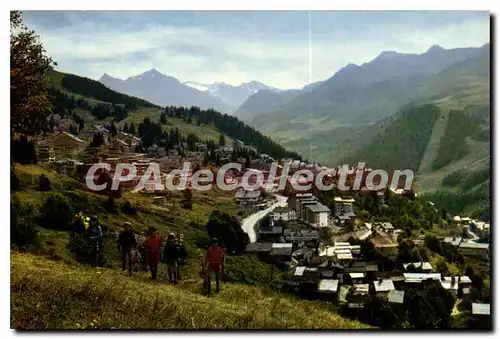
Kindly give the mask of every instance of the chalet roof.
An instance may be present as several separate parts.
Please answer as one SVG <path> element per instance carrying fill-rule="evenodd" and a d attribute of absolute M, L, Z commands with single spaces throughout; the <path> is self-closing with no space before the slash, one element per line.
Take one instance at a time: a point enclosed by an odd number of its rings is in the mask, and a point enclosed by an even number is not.
<path fill-rule="evenodd" d="M 334 201 L 336 202 L 343 203 L 353 203 L 356 201 L 352 198 L 348 198 L 344 199 L 341 197 L 334 197 Z"/>
<path fill-rule="evenodd" d="M 445 237 L 443 241 L 444 243 L 448 243 L 454 246 L 458 246 L 462 240 L 462 237 Z"/>
<path fill-rule="evenodd" d="M 353 258 L 352 254 L 348 253 L 350 254 L 338 254 L 337 257 L 338 260 L 349 260 L 353 259 Z"/>
<path fill-rule="evenodd" d="M 395 289 L 394 286 L 393 281 L 390 279 L 380 279 L 382 280 L 375 281 L 373 282 L 374 288 L 376 292 L 387 292 Z"/>
<path fill-rule="evenodd" d="M 256 243 L 251 243 L 247 245 L 246 250 L 246 252 L 268 252 L 270 251 L 272 247 L 272 243 L 262 243 L 254 242 Z"/>
<path fill-rule="evenodd" d="M 390 230 L 394 229 L 393 225 L 389 222 L 383 222 L 378 224 L 383 228 L 385 229 L 383 230 Z"/>
<path fill-rule="evenodd" d="M 261 227 L 258 231 L 259 234 L 282 234 L 283 230 L 283 227 L 279 226 L 275 226 L 271 227 Z"/>
<path fill-rule="evenodd" d="M 76 136 L 68 132 L 62 132 L 61 135 L 64 135 L 69 137 L 79 142 L 83 143 L 84 141 Z"/>
<path fill-rule="evenodd" d="M 271 256 L 291 256 L 292 252 L 292 248 L 293 244 L 289 243 L 273 243 L 272 246 L 270 253 Z"/>
<path fill-rule="evenodd" d="M 402 304 L 404 301 L 404 296 L 405 292 L 403 291 L 392 289 L 394 290 L 390 290 L 388 294 L 388 301 L 392 303 Z"/>
<path fill-rule="evenodd" d="M 432 265 L 428 262 L 416 262 L 412 263 L 404 263 L 403 265 L 406 271 L 410 265 L 412 265 L 416 268 L 421 268 L 424 270 L 433 270 L 433 269 Z"/>
<path fill-rule="evenodd" d="M 339 280 L 335 279 L 323 279 L 319 281 L 318 287 L 318 291 L 321 292 L 333 293 L 337 292 L 339 283 Z"/>
<path fill-rule="evenodd" d="M 489 243 L 479 243 L 467 241 L 468 242 L 461 242 L 459 246 L 459 248 L 478 249 L 489 249 Z"/>
<path fill-rule="evenodd" d="M 471 279 L 467 276 L 456 276 L 455 279 L 454 283 L 452 285 L 452 278 L 451 276 L 447 276 L 440 280 L 440 282 L 443 288 L 449 290 L 458 290 L 459 284 L 460 283 L 471 283 Z"/>
<path fill-rule="evenodd" d="M 316 213 L 320 213 L 325 212 L 329 213 L 330 211 L 330 209 L 326 206 L 320 203 L 317 203 L 313 205 L 308 205 L 305 207 L 311 211 L 311 212 Z"/>
<path fill-rule="evenodd" d="M 354 273 L 349 273 L 349 276 L 353 279 L 358 279 L 366 277 L 364 276 L 366 275 L 362 272 L 355 272 L 357 273 L 352 272 Z"/>
<path fill-rule="evenodd" d="M 404 273 L 405 281 L 405 282 L 410 283 L 420 283 L 425 280 L 429 279 L 436 280 L 440 280 L 441 278 L 441 274 L 437 273 Z"/>
<path fill-rule="evenodd" d="M 287 207 L 281 206 L 277 206 L 279 207 L 274 208 L 272 212 L 275 213 L 286 213 L 290 211 L 291 209 Z"/>
<path fill-rule="evenodd" d="M 490 304 L 482 303 L 472 303 L 472 314 L 477 315 L 490 315 Z"/>

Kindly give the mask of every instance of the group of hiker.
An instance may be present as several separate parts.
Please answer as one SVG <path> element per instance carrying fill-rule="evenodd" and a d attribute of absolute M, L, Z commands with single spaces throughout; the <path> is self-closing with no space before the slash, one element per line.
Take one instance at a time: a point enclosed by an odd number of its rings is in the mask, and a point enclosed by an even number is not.
<path fill-rule="evenodd" d="M 145 234 L 145 239 L 137 240 L 130 222 L 126 222 L 124 230 L 119 234 L 117 242 L 118 247 L 121 253 L 122 269 L 124 272 L 128 268 L 129 274 L 132 274 L 133 268 L 142 262 L 142 267 L 145 271 L 150 270 L 152 280 L 157 280 L 158 266 L 160 262 L 167 264 L 168 276 L 170 283 L 177 284 L 181 278 L 180 271 L 180 266 L 185 265 L 187 261 L 188 254 L 187 249 L 184 243 L 183 234 L 177 235 L 171 232 L 167 237 L 165 242 L 155 227 L 151 226 Z M 223 270 L 224 256 L 224 249 L 218 244 L 218 240 L 214 237 L 205 255 L 202 269 L 202 273 L 204 280 L 204 284 L 210 295 L 210 278 L 213 271 L 216 281 L 216 292 L 219 291 L 220 274 Z"/>

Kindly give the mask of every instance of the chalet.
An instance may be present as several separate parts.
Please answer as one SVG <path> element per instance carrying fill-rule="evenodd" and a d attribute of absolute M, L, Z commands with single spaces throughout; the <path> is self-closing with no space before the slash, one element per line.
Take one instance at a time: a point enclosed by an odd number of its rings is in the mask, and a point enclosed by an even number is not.
<path fill-rule="evenodd" d="M 433 280 L 440 281 L 441 279 L 441 274 L 437 273 L 404 273 L 405 283 L 406 284 L 419 284 L 426 280 Z"/>
<path fill-rule="evenodd" d="M 79 130 L 78 136 L 80 139 L 85 140 L 89 142 L 93 140 L 93 136 L 96 134 L 101 134 L 105 143 L 107 143 L 109 139 L 110 134 L 109 130 L 104 127 L 99 125 L 94 125 L 96 126 L 92 126 L 84 127 L 80 132 Z"/>
<path fill-rule="evenodd" d="M 395 289 L 392 279 L 380 279 L 378 280 L 373 282 L 374 290 L 377 296 L 382 297 L 387 297 L 390 291 L 396 290 Z"/>
<path fill-rule="evenodd" d="M 335 206 L 335 210 L 334 212 L 336 216 L 342 215 L 346 215 L 351 217 L 355 216 L 354 210 L 353 207 L 354 199 L 350 198 L 348 199 L 344 199 L 341 197 L 336 197 L 334 198 Z"/>
<path fill-rule="evenodd" d="M 244 148 L 245 144 L 240 140 L 236 139 L 233 139 L 233 143 L 232 145 L 233 149 L 238 150 Z"/>
<path fill-rule="evenodd" d="M 468 288 L 472 283 L 471 279 L 467 276 L 449 276 L 445 277 L 441 277 L 440 282 L 443 288 L 450 291 L 451 292 L 455 295 L 458 291 L 460 287 L 464 288 Z"/>
<path fill-rule="evenodd" d="M 443 242 L 451 245 L 455 247 L 459 246 L 463 239 L 462 237 L 445 237 L 443 241 Z"/>
<path fill-rule="evenodd" d="M 119 139 L 115 138 L 111 140 L 110 140 L 108 144 L 107 145 L 107 151 L 113 155 L 118 156 L 122 155 L 125 152 L 129 150 L 129 146 L 123 141 Z"/>
<path fill-rule="evenodd" d="M 117 135 L 117 138 L 125 142 L 128 146 L 130 151 L 134 151 L 137 145 L 139 145 L 141 141 L 140 138 L 137 137 L 131 134 L 123 132 L 119 132 Z"/>
<path fill-rule="evenodd" d="M 490 304 L 486 303 L 472 303 L 472 315 L 477 316 L 484 316 L 489 317 L 490 315 Z"/>
<path fill-rule="evenodd" d="M 291 257 L 293 251 L 292 244 L 288 243 L 273 243 L 270 251 L 270 255 L 277 258 L 281 261 L 290 261 Z"/>
<path fill-rule="evenodd" d="M 370 301 L 369 286 L 368 284 L 353 284 L 349 289 L 347 294 L 345 298 L 348 304 L 348 308 L 364 308 L 369 301 Z"/>
<path fill-rule="evenodd" d="M 409 272 L 411 271 L 413 267 L 413 270 L 421 271 L 423 273 L 429 273 L 433 271 L 433 269 L 432 265 L 428 262 L 416 262 L 412 263 L 404 263 L 403 266 L 405 270 L 405 271 Z"/>
<path fill-rule="evenodd" d="M 168 149 L 167 153 L 169 157 L 175 157 L 179 156 L 179 152 L 177 148 L 172 148 Z"/>
<path fill-rule="evenodd" d="M 263 198 L 260 190 L 247 190 L 243 188 L 239 188 L 235 193 L 234 197 L 237 204 L 240 205 L 251 205 L 259 203 Z"/>
<path fill-rule="evenodd" d="M 487 243 L 478 243 L 470 241 L 465 242 L 463 240 L 458 247 L 458 251 L 463 255 L 465 256 L 474 257 L 482 259 L 488 259 L 490 251 L 489 250 L 489 244 Z"/>
<path fill-rule="evenodd" d="M 59 133 L 52 138 L 52 146 L 55 152 L 60 155 L 73 155 L 84 149 L 85 145 L 84 141 L 74 135 L 67 132 Z"/>
<path fill-rule="evenodd" d="M 283 234 L 283 227 L 279 226 L 273 226 L 271 227 L 260 227 L 258 231 L 257 232 L 257 237 L 259 241 L 279 241 L 281 237 Z"/>
<path fill-rule="evenodd" d="M 249 243 L 247 246 L 245 251 L 248 253 L 270 253 L 271 249 L 272 249 L 273 243 L 265 243 L 256 242 L 252 243 Z"/>
<path fill-rule="evenodd" d="M 311 243 L 315 244 L 317 243 L 319 239 L 319 235 L 318 231 L 314 230 L 300 229 L 292 230 L 288 228 L 284 230 L 283 234 L 285 241 L 295 243 L 293 244 L 306 243 Z"/>
<path fill-rule="evenodd" d="M 280 220 L 287 221 L 296 219 L 296 214 L 295 210 L 292 209 L 287 207 L 283 207 L 279 206 L 274 209 L 271 214 L 272 217 L 275 221 Z"/>
<path fill-rule="evenodd" d="M 375 225 L 376 229 L 387 234 L 392 235 L 394 229 L 393 225 L 389 222 L 377 222 L 379 223 L 375 223 Z"/>
<path fill-rule="evenodd" d="M 338 294 L 339 280 L 335 279 L 323 279 L 319 281 L 317 291 L 322 295 L 333 301 L 338 299 Z"/>
<path fill-rule="evenodd" d="M 388 302 L 392 304 L 401 305 L 404 303 L 404 296 L 405 292 L 401 290 L 390 290 L 388 293 L 387 298 Z"/>
<path fill-rule="evenodd" d="M 400 229 L 394 229 L 392 233 L 393 240 L 396 241 L 398 239 L 399 235 L 404 234 L 404 230 Z"/>
<path fill-rule="evenodd" d="M 329 221 L 330 209 L 326 206 L 318 202 L 313 204 L 309 204 L 305 206 L 305 216 L 304 220 L 308 223 L 315 227 L 326 227 L 329 225 Z"/>
<path fill-rule="evenodd" d="M 56 154 L 52 145 L 48 140 L 44 140 L 37 143 L 36 147 L 37 161 L 40 162 L 52 162 L 56 160 L 56 157 L 55 159 Z"/>

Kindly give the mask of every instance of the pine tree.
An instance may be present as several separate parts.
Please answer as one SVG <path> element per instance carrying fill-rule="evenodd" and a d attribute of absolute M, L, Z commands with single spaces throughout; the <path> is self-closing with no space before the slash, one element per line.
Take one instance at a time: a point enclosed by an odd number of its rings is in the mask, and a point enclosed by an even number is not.
<path fill-rule="evenodd" d="M 219 137 L 219 146 L 223 147 L 224 145 L 225 147 L 225 138 L 223 134 L 221 133 Z"/>

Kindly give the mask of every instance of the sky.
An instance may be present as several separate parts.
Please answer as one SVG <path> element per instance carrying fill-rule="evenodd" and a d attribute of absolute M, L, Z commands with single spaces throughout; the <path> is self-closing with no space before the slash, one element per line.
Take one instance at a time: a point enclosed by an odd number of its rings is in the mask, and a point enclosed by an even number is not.
<path fill-rule="evenodd" d="M 282 89 L 299 88 L 316 81 L 327 79 L 348 63 L 359 64 L 371 61 L 383 51 L 395 51 L 403 53 L 423 53 L 434 43 L 445 48 L 478 47 L 490 41 L 489 12 L 463 11 L 235 11 L 23 11 L 24 23 L 39 34 L 47 52 L 58 64 L 58 70 L 97 79 L 104 73 L 124 79 L 154 68 L 181 81 L 193 81 L 204 84 L 219 82 L 235 85 L 254 80 Z"/>

